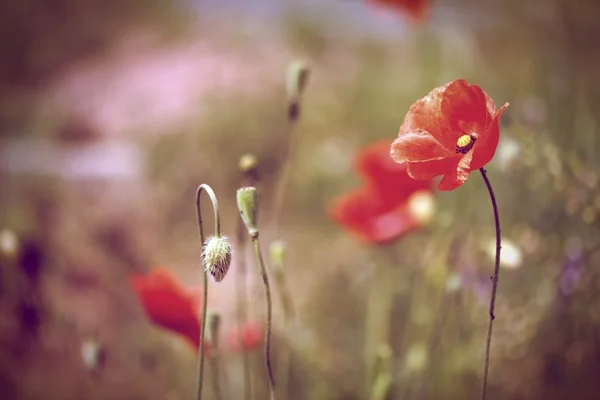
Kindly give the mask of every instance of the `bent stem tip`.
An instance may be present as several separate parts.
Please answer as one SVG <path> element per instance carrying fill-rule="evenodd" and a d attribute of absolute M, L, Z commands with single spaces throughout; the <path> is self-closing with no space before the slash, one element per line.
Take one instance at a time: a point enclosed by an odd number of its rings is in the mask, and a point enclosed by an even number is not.
<path fill-rule="evenodd" d="M 198 400 L 202 399 L 203 380 L 204 372 L 205 346 L 205 340 L 207 316 L 208 288 L 208 280 L 207 273 L 203 271 L 203 299 L 200 332 L 199 354 L 198 367 L 197 396 Z M 218 200 L 212 188 L 206 184 L 202 184 L 197 187 L 195 201 L 196 205 L 198 228 L 198 232 L 202 248 L 205 244 L 205 239 L 201 207 L 201 195 L 204 190 L 211 199 L 214 214 L 215 230 L 214 236 L 220 237 L 220 220 Z"/>

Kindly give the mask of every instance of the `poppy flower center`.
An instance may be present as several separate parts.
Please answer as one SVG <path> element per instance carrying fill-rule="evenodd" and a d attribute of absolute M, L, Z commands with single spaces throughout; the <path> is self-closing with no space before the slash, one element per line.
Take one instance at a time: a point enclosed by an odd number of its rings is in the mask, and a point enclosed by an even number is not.
<path fill-rule="evenodd" d="M 465 154 L 470 150 L 472 149 L 477 138 L 474 134 L 470 134 L 472 135 L 462 135 L 457 141 L 456 149 L 456 153 L 460 153 Z"/>

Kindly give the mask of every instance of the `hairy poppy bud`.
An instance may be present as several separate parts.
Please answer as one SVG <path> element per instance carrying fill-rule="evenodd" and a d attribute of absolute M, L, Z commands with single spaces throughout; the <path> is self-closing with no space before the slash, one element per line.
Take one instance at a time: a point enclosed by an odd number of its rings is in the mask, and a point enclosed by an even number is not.
<path fill-rule="evenodd" d="M 223 280 L 229 269 L 231 263 L 232 253 L 232 248 L 229 239 L 224 236 L 211 236 L 206 240 L 202 254 L 202 259 L 205 270 L 207 272 L 212 276 L 213 280 L 217 283 Z"/>
<path fill-rule="evenodd" d="M 257 192 L 256 187 L 250 186 L 238 189 L 237 194 L 237 204 L 240 215 L 247 229 L 250 236 L 257 236 L 258 234 L 257 218 L 258 210 L 258 203 Z"/>

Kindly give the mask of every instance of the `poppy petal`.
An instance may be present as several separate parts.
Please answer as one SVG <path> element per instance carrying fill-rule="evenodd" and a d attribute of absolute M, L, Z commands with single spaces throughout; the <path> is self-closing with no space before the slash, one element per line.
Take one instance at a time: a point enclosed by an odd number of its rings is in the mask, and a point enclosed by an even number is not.
<path fill-rule="evenodd" d="M 433 160 L 433 161 L 409 163 L 407 169 L 409 175 L 414 179 L 428 179 L 445 174 L 456 169 L 461 157 L 457 156 L 453 156 L 439 160 Z"/>
<path fill-rule="evenodd" d="M 494 102 L 492 98 L 486 93 L 484 91 L 484 93 L 486 100 L 486 105 L 488 112 L 490 116 L 495 116 L 497 111 L 496 112 L 496 107 Z"/>
<path fill-rule="evenodd" d="M 439 160 L 454 154 L 454 152 L 445 147 L 433 136 L 429 132 L 421 130 L 416 130 L 411 132 L 407 132 L 399 136 L 392 144 L 390 154 L 391 158 L 397 163 L 404 162 L 420 162 L 434 160 Z"/>
<path fill-rule="evenodd" d="M 144 289 L 146 285 L 147 278 L 143 275 L 137 273 L 133 273 L 129 280 L 131 287 L 132 287 L 135 293 L 139 295 Z"/>
<path fill-rule="evenodd" d="M 442 179 L 438 187 L 442 191 L 450 191 L 462 186 L 467 179 L 471 170 L 470 166 L 473 156 L 473 151 L 470 151 L 463 156 L 459 161 L 457 166 L 455 170 L 450 173 L 446 174 Z"/>
<path fill-rule="evenodd" d="M 499 142 L 499 122 L 503 113 L 508 106 L 507 102 L 497 111 L 492 121 L 485 131 L 485 134 L 481 135 L 473 147 L 473 158 L 471 162 L 471 170 L 479 169 L 491 161 L 494 155 Z"/>
<path fill-rule="evenodd" d="M 137 295 L 144 310 L 149 319 L 155 324 L 185 337 L 198 348 L 199 342 L 200 325 L 195 303 L 187 290 L 168 269 L 156 266 L 148 276 L 134 275 L 130 279 L 132 287 Z"/>
<path fill-rule="evenodd" d="M 398 204 L 387 203 L 382 199 L 375 195 L 366 188 L 362 188 L 353 191 L 337 199 L 334 203 L 332 209 L 332 218 L 358 237 L 358 238 L 367 243 L 384 243 L 393 240 L 419 226 L 408 210 L 405 202 Z"/>
<path fill-rule="evenodd" d="M 458 128 L 465 133 L 469 134 L 480 131 L 485 128 L 491 119 L 488 109 L 486 96 L 481 88 L 476 85 L 468 85 L 467 80 L 461 79 L 453 82 L 445 89 L 441 104 L 441 111 L 450 123 Z"/>
<path fill-rule="evenodd" d="M 462 134 L 454 131 L 441 111 L 441 105 L 445 90 L 452 82 L 448 83 L 434 89 L 423 98 L 416 101 L 409 109 L 399 130 L 398 139 L 407 133 L 424 132 L 435 138 L 443 147 L 452 152 L 455 150 L 456 140 Z"/>
<path fill-rule="evenodd" d="M 429 0 L 370 0 L 369 4 L 372 4 L 378 6 L 386 7 L 396 12 L 408 15 L 413 21 L 418 22 L 425 19 L 429 10 Z"/>
<path fill-rule="evenodd" d="M 418 190 L 427 189 L 431 189 L 431 182 L 415 180 L 408 175 L 406 168 L 406 163 L 397 163 L 392 160 L 390 156 L 390 147 L 393 140 L 382 140 L 366 147 L 358 154 L 355 168 L 358 174 L 361 175 L 370 191 L 376 193 L 383 199 L 397 205 L 408 198 L 411 193 Z"/>
<path fill-rule="evenodd" d="M 149 278 L 150 281 L 153 287 L 168 289 L 180 293 L 184 293 L 186 289 L 178 280 L 171 270 L 163 267 L 158 266 L 153 269 L 152 273 Z"/>
<path fill-rule="evenodd" d="M 418 222 L 414 219 L 407 206 L 403 205 L 388 212 L 379 215 L 371 221 L 371 223 L 364 227 L 371 231 L 371 237 L 378 243 L 385 243 L 393 240 L 419 227 Z"/>
<path fill-rule="evenodd" d="M 364 148 L 356 157 L 355 169 L 360 176 L 368 183 L 380 187 L 388 186 L 390 182 L 403 181 L 407 182 L 411 180 L 406 173 L 406 166 L 393 161 L 389 156 L 392 140 L 383 140 L 374 143 Z"/>

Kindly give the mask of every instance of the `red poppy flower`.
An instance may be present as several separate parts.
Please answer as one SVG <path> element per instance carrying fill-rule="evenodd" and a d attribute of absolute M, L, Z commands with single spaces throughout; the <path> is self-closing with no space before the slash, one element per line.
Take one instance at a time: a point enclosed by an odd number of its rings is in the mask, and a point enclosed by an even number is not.
<path fill-rule="evenodd" d="M 389 149 L 391 141 L 385 140 L 374 143 L 363 150 L 359 155 L 356 162 L 355 171 L 364 178 L 365 186 L 354 190 L 336 199 L 331 208 L 331 214 L 332 218 L 353 233 L 360 239 L 367 243 L 379 244 L 391 241 L 421 226 L 423 222 L 411 207 L 411 198 L 415 198 L 419 194 L 431 195 L 431 182 L 423 180 L 413 180 L 407 174 L 405 165 L 394 163 L 389 156 Z"/>
<path fill-rule="evenodd" d="M 234 327 L 228 332 L 227 339 L 229 349 L 235 352 L 239 351 L 242 347 L 247 350 L 253 350 L 259 347 L 263 341 L 264 335 L 264 330 L 262 325 L 254 321 L 248 321 L 243 325 L 241 329 Z"/>
<path fill-rule="evenodd" d="M 404 15 L 407 15 L 415 21 L 421 21 L 425 19 L 429 11 L 430 3 L 429 5 L 429 0 L 369 0 L 371 4 L 381 7 L 384 7 Z"/>
<path fill-rule="evenodd" d="M 191 341 L 198 348 L 200 341 L 200 325 L 198 308 L 202 301 L 196 293 L 182 285 L 172 273 L 171 271 L 162 267 L 155 267 L 148 276 L 134 275 L 131 279 L 132 286 L 141 302 L 146 313 L 153 323 L 183 336 Z"/>
<path fill-rule="evenodd" d="M 392 159 L 399 163 L 407 162 L 408 174 L 415 179 L 428 179 L 441 175 L 445 175 L 438 186 L 441 191 L 449 191 L 461 186 L 466 180 L 470 172 L 483 167 L 493 158 L 499 139 L 499 120 L 508 103 L 497 110 L 493 101 L 479 86 L 467 84 L 465 79 L 450 82 L 431 91 L 428 95 L 411 106 L 400 129 L 398 137 L 392 144 L 390 154 Z"/>

